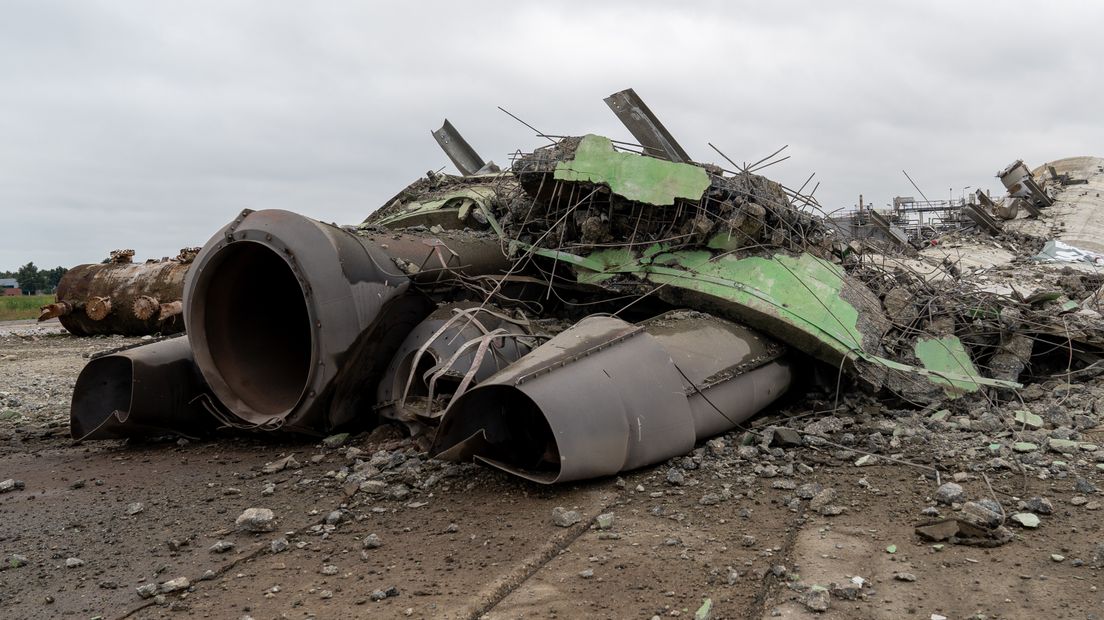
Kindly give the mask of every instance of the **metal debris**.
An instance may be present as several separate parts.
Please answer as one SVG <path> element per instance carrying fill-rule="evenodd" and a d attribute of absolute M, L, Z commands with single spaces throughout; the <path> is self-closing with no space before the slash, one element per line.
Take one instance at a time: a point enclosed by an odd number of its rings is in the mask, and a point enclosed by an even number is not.
<path fill-rule="evenodd" d="M 1059 374 L 1070 380 L 1104 371 L 1103 279 L 1089 261 L 1062 263 L 1031 260 L 1053 239 L 1092 256 L 1104 252 L 1093 214 L 1104 178 L 1104 160 L 1073 157 L 1032 172 L 1019 160 L 1000 173 L 1009 195 L 998 200 L 982 194 L 943 204 L 900 198 L 892 214 L 860 209 L 856 226 L 880 225 L 884 240 L 846 238 L 813 198 L 754 173 L 759 163 L 735 171 L 693 161 L 631 89 L 606 100 L 641 144 L 635 146 L 595 135 L 549 138 L 553 143 L 515 156 L 508 171 L 487 166 L 449 122 L 434 134 L 462 175 L 432 172 L 404 189 L 359 225 L 338 227 L 285 211 L 243 211 L 199 250 L 181 302 L 158 290 L 86 286 L 49 310 L 91 325 L 126 316 L 145 326 L 166 316 L 187 322 L 189 339 L 153 345 L 91 362 L 74 394 L 73 433 L 81 439 L 222 427 L 316 434 L 399 423 L 436 457 L 478 461 L 544 484 L 607 475 L 685 454 L 697 442 L 735 427 L 785 393 L 796 376 L 831 377 L 829 390 L 861 389 L 891 402 L 939 406 L 950 399 L 1006 399 L 1024 383 Z M 137 385 L 179 382 L 166 406 L 153 406 Z M 136 268 L 124 253 L 99 271 L 122 274 Z M 954 525 L 949 537 L 994 539 Z"/>
<path fill-rule="evenodd" d="M 55 302 L 42 307 L 38 321 L 57 318 L 68 331 L 76 335 L 118 334 L 134 336 L 156 334 L 169 335 L 184 331 L 184 322 L 181 317 L 184 280 L 198 248 L 184 248 L 177 257 L 136 264 L 132 262 L 134 250 L 115 250 L 107 263 L 79 265 L 67 271 L 58 284 Z"/>
<path fill-rule="evenodd" d="M 176 433 L 187 436 L 196 436 L 215 429 L 215 420 L 196 402 L 205 396 L 206 388 L 193 362 L 191 348 L 187 337 L 182 336 L 98 357 L 90 361 L 80 374 L 73 392 L 70 417 L 72 437 L 79 440 L 117 438 Z"/>
<path fill-rule="evenodd" d="M 552 483 L 609 475 L 657 462 L 688 452 L 698 441 L 730 429 L 763 408 L 785 392 L 791 381 L 790 365 L 782 358 L 784 348 L 741 326 L 700 313 L 671 313 L 636 325 L 611 317 L 589 316 L 455 400 L 445 414 L 429 454 L 451 460 L 474 459 L 537 482 Z"/>

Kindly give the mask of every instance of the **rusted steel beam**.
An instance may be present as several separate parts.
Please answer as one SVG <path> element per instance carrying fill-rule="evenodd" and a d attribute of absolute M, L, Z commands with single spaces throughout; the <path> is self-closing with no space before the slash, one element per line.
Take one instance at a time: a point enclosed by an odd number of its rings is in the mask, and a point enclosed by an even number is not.
<path fill-rule="evenodd" d="M 112 261 L 107 263 L 79 265 L 67 271 L 59 283 L 56 295 L 57 301 L 42 308 L 39 321 L 57 317 L 66 329 L 76 335 L 117 334 L 137 336 L 159 333 L 167 335 L 184 331 L 184 323 L 177 315 L 183 292 L 183 284 L 196 249 L 184 249 L 176 258 L 142 263 L 131 263 L 132 250 L 112 252 Z"/>
<path fill-rule="evenodd" d="M 675 162 L 690 162 L 691 158 L 634 90 L 630 88 L 611 95 L 603 100 L 635 138 L 644 148 L 645 154 Z"/>
<path fill-rule="evenodd" d="M 446 118 L 441 128 L 431 133 L 439 145 L 463 176 L 471 176 L 480 171 L 486 164 L 478 154 Z"/>

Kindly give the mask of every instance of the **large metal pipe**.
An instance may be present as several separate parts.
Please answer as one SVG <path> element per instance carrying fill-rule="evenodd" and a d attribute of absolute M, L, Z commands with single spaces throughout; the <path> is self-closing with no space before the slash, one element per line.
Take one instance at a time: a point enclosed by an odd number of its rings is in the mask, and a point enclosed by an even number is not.
<path fill-rule="evenodd" d="M 71 402 L 71 435 L 76 440 L 132 437 L 176 433 L 193 436 L 202 434 L 215 428 L 215 419 L 205 411 L 199 400 L 207 391 L 193 360 L 187 337 L 177 337 L 95 358 L 87 364 L 78 377 Z"/>
<path fill-rule="evenodd" d="M 473 459 L 536 482 L 548 484 L 615 474 L 687 453 L 697 441 L 732 428 L 774 401 L 790 386 L 791 372 L 781 346 L 740 325 L 699 313 L 676 312 L 636 325 L 606 315 L 586 318 L 453 401 L 444 414 L 430 453 L 436 457 L 457 460 Z"/>
<path fill-rule="evenodd" d="M 246 211 L 220 231 L 200 251 L 184 288 L 184 314 L 197 366 L 222 405 L 245 425 L 319 433 L 349 421 L 363 410 L 335 400 L 335 394 L 356 398 L 373 388 L 406 333 L 432 310 L 423 293 L 439 289 L 456 291 L 459 274 L 490 274 L 504 271 L 509 264 L 496 239 L 457 232 L 435 236 L 342 228 L 282 210 Z"/>
<path fill-rule="evenodd" d="M 190 256 L 185 249 L 178 258 L 140 263 L 130 263 L 128 254 L 118 254 L 118 262 L 79 265 L 68 270 L 58 284 L 55 302 L 42 308 L 39 321 L 57 317 L 66 329 L 76 335 L 118 334 L 134 336 L 159 333 L 168 335 L 184 331 L 184 323 L 173 311 L 173 304 L 181 301 L 185 277 L 190 265 Z"/>

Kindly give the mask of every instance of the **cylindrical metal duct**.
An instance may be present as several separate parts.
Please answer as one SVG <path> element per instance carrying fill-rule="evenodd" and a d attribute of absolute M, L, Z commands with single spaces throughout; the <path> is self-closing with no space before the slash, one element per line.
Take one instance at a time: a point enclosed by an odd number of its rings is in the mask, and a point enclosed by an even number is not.
<path fill-rule="evenodd" d="M 347 376 L 358 392 L 376 380 L 407 332 L 431 310 L 418 291 L 433 290 L 437 283 L 455 290 L 458 274 L 485 274 L 502 272 L 509 266 L 497 240 L 458 232 L 435 236 L 345 229 L 282 210 L 246 211 L 220 231 L 203 247 L 185 284 L 184 313 L 196 363 L 214 394 L 230 413 L 248 425 L 322 433 L 358 413 L 345 406 L 340 413 L 330 412 L 337 377 Z"/>
<path fill-rule="evenodd" d="M 393 357 L 378 387 L 376 408 L 380 417 L 405 423 L 412 432 L 423 430 L 419 424 L 434 423 L 441 413 L 440 409 L 427 408 L 435 397 L 454 395 L 459 388 L 473 386 L 527 354 L 534 346 L 532 337 L 520 322 L 514 321 L 495 306 L 465 302 L 444 305 L 436 310 L 411 331 Z"/>
<path fill-rule="evenodd" d="M 789 364 L 779 359 L 783 347 L 740 325 L 699 313 L 676 312 L 636 325 L 608 316 L 588 317 L 453 401 L 444 414 L 430 454 L 453 460 L 474 459 L 542 484 L 604 476 L 651 464 L 688 452 L 696 441 L 729 429 L 774 401 L 791 383 Z"/>
<path fill-rule="evenodd" d="M 197 399 L 206 393 L 206 388 L 193 362 L 187 337 L 178 337 L 114 353 L 91 360 L 80 373 L 74 389 L 71 405 L 71 434 L 74 439 L 105 439 L 175 433 L 195 436 L 215 428 L 215 420 Z"/>
<path fill-rule="evenodd" d="M 181 300 L 184 282 L 190 263 L 174 259 L 142 263 L 113 263 L 79 265 L 67 271 L 58 284 L 56 302 L 43 308 L 39 320 L 57 317 L 66 329 L 76 335 L 117 334 L 134 336 L 161 333 L 167 335 L 184 331 L 184 322 L 164 307 Z"/>

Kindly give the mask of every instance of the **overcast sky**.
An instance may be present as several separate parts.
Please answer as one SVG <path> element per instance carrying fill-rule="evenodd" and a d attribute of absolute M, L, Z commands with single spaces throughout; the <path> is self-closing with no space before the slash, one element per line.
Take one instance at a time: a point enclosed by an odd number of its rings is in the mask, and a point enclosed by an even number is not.
<path fill-rule="evenodd" d="M 1033 165 L 1072 155 L 1104 155 L 1103 3 L 973 2 L 681 2 L 466 2 L 417 3 L 230 1 L 201 2 L 0 0 L 0 271 L 32 260 L 41 267 L 97 262 L 113 248 L 135 248 L 138 259 L 175 255 L 181 246 L 201 245 L 240 209 L 284 208 L 338 223 L 358 222 L 409 181 L 449 163 L 429 134 L 447 116 L 483 156 L 503 164 L 514 149 L 530 150 L 543 142 L 496 108 L 499 104 L 547 133 L 630 138 L 601 100 L 616 91 L 633 86 L 695 160 L 718 161 L 705 142 L 712 141 L 736 161 L 754 161 L 787 143 L 791 159 L 764 172 L 793 187 L 816 171 L 817 197 L 828 208 L 852 208 L 859 193 L 880 207 L 897 195 L 916 195 L 900 171 L 905 168 L 931 199 L 961 196 L 964 186 L 997 188 L 994 172 L 1018 157 Z"/>

